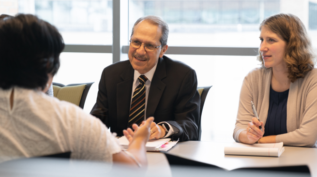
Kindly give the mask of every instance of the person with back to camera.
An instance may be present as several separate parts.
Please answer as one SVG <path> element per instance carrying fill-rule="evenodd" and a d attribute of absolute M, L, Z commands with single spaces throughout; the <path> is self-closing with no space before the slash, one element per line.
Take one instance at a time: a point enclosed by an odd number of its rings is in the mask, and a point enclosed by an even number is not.
<path fill-rule="evenodd" d="M 115 138 L 108 130 L 100 120 L 86 113 L 78 107 L 70 103 L 56 99 L 45 94 L 52 82 L 53 77 L 59 69 L 60 63 L 59 57 L 64 48 L 64 43 L 62 37 L 55 27 L 33 15 L 26 15 L 20 14 L 13 17 L 0 17 L 0 133 L 0 162 L 18 158 L 40 156 L 71 151 L 71 159 L 80 159 L 120 163 L 136 166 L 143 166 L 147 164 L 145 146 L 150 134 L 150 125 L 154 119 L 148 119 L 143 126 L 137 127 L 134 125 L 136 131 L 133 137 L 125 130 L 124 133 L 131 142 L 127 151 L 123 151 Z"/>
<path fill-rule="evenodd" d="M 53 87 L 52 83 L 49 88 L 46 92 L 46 94 L 50 96 L 54 96 Z M 6 14 L 2 14 L 1 16 L 0 14 L 0 21 L 3 20 L 5 20 L 12 17 L 12 16 Z"/>
<path fill-rule="evenodd" d="M 261 143 L 275 143 L 282 142 L 286 145 L 295 146 L 304 146 L 315 147 L 317 138 L 317 71 L 314 67 L 313 56 L 311 49 L 311 45 L 304 26 L 297 16 L 289 14 L 278 14 L 265 19 L 260 26 L 260 38 L 261 42 L 259 59 L 262 63 L 262 68 L 256 69 L 248 74 L 245 78 L 241 89 L 239 106 L 237 118 L 233 136 L 236 141 L 248 144 Z M 251 100 L 254 104 L 260 120 L 257 119 L 252 109 Z"/>

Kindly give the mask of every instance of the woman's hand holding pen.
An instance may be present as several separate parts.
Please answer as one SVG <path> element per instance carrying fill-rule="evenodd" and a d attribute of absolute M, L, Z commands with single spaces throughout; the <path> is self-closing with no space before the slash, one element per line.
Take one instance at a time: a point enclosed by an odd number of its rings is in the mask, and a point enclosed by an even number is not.
<path fill-rule="evenodd" d="M 264 133 L 264 127 L 263 122 L 261 122 L 255 117 L 253 117 L 251 122 L 249 122 L 249 124 L 246 130 L 247 132 L 248 144 L 252 144 L 256 143 L 259 139 L 263 137 Z M 262 127 L 263 131 L 261 131 L 260 126 Z"/>

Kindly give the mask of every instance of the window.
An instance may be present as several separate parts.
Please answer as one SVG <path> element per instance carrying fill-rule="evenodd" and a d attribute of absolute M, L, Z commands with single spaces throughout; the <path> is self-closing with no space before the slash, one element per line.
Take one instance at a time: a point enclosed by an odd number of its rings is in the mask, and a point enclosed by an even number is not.
<path fill-rule="evenodd" d="M 196 70 L 198 81 L 198 86 L 213 86 L 209 91 L 202 115 L 202 140 L 233 141 L 232 135 L 237 114 L 240 91 L 244 77 L 253 69 L 260 66 L 260 62 L 256 58 L 257 53 L 260 42 L 259 37 L 260 33 L 259 28 L 261 22 L 268 17 L 280 13 L 291 13 L 299 17 L 307 28 L 308 24 L 308 14 L 310 18 L 309 25 L 311 26 L 308 32 L 311 37 L 314 46 L 315 40 L 317 43 L 317 37 L 313 17 L 317 15 L 316 7 L 315 3 L 309 2 L 309 14 L 307 11 L 308 1 L 297 1 L 259 0 L 185 0 L 129 0 L 129 24 L 131 29 L 134 22 L 140 17 L 148 15 L 153 15 L 158 16 L 168 23 L 170 30 L 168 42 L 169 48 L 166 55 L 173 59 L 182 61 Z M 183 51 L 187 55 L 182 55 Z"/>
<path fill-rule="evenodd" d="M 89 106 L 85 106 L 85 111 L 89 112 L 96 98 L 97 86 L 103 68 L 113 63 L 116 54 L 122 60 L 127 59 L 127 47 L 122 45 L 122 41 L 126 41 L 125 45 L 129 39 L 134 22 L 140 17 L 148 15 L 155 15 L 160 17 L 169 24 L 170 32 L 168 42 L 169 48 L 167 52 L 167 56 L 185 63 L 196 70 L 199 86 L 213 86 L 210 90 L 205 104 L 202 119 L 202 140 L 233 141 L 232 134 L 237 113 L 240 90 L 244 77 L 254 68 L 258 67 L 260 63 L 256 59 L 259 42 L 259 25 L 265 18 L 278 13 L 291 13 L 299 17 L 308 30 L 313 46 L 317 46 L 317 22 L 314 18 L 317 14 L 317 2 L 311 1 L 251 0 L 124 0 L 118 1 L 106 0 L 1 0 L 0 13 L 5 13 L 13 15 L 19 12 L 35 14 L 53 24 L 60 30 L 66 43 L 66 50 L 61 56 L 61 69 L 53 81 L 65 84 L 73 83 L 96 82 L 93 86 L 88 97 Z M 118 29 L 112 25 L 118 22 L 122 25 Z M 120 39 L 112 39 L 119 32 Z M 113 41 L 121 44 L 116 46 Z M 117 11 L 121 12 L 113 16 Z M 126 7 L 126 11 L 121 9 Z"/>
<path fill-rule="evenodd" d="M 17 13 L 29 13 L 37 15 L 40 18 L 54 25 L 59 30 L 62 35 L 66 45 L 65 52 L 62 53 L 60 57 L 61 61 L 61 67 L 54 79 L 54 82 L 65 84 L 77 83 L 94 82 L 99 81 L 103 68 L 111 64 L 112 60 L 111 46 L 112 42 L 112 0 L 4 0 L 0 9 L 4 9 L 3 12 L 10 15 L 14 15 Z M 83 49 L 82 45 L 84 45 L 84 51 L 80 50 Z M 95 53 L 97 49 L 99 53 Z"/>
<path fill-rule="evenodd" d="M 222 0 L 210 1 L 206 0 L 186 1 L 172 0 L 168 1 L 162 0 L 130 0 L 129 15 L 130 26 L 132 27 L 134 22 L 140 17 L 150 15 L 160 16 L 163 20 L 167 22 L 170 28 L 170 32 L 168 44 L 171 46 L 186 46 L 231 47 L 257 47 L 259 43 L 258 37 L 259 33 L 259 25 L 263 19 L 273 14 L 279 13 L 280 6 L 280 2 L 275 0 Z"/>
<path fill-rule="evenodd" d="M 36 15 L 52 24 L 56 26 L 62 34 L 66 44 L 112 44 L 112 1 L 104 0 L 31 0 L 18 0 L 18 12 L 27 13 L 31 13 Z"/>
<path fill-rule="evenodd" d="M 64 84 L 85 83 L 91 82 L 98 83 L 100 79 L 103 69 L 107 66 L 112 64 L 112 54 L 104 53 L 87 53 L 63 52 L 60 57 L 61 64 L 60 68 L 58 72 L 55 76 L 53 82 L 56 82 Z"/>

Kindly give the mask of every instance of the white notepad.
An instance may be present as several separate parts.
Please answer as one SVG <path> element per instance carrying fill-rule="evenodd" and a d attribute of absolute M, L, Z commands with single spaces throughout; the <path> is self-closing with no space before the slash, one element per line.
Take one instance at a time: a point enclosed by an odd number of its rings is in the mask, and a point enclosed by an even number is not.
<path fill-rule="evenodd" d="M 284 151 L 283 142 L 279 142 L 281 143 L 262 143 L 250 145 L 239 143 L 234 143 L 230 146 L 226 146 L 224 149 L 225 154 L 228 155 L 237 155 L 256 156 L 262 156 L 279 157 Z"/>
<path fill-rule="evenodd" d="M 165 139 L 151 140 L 146 143 L 146 147 L 147 151 L 160 151 L 160 150 L 162 146 L 170 141 L 170 138 L 163 138 Z M 125 136 L 123 136 L 119 138 L 120 145 L 124 148 L 128 148 L 129 142 Z"/>

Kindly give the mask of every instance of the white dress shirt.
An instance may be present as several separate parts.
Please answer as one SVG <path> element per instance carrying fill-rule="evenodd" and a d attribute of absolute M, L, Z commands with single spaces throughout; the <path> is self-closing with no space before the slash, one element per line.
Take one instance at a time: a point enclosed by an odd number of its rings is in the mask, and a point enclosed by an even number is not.
<path fill-rule="evenodd" d="M 147 119 L 146 114 L 148 98 L 149 93 L 152 80 L 157 66 L 157 62 L 154 67 L 151 70 L 144 74 L 142 74 L 148 78 L 148 79 L 145 83 L 146 92 L 145 103 L 144 120 L 146 120 Z M 136 70 L 134 70 L 134 78 L 132 88 L 131 101 L 132 103 L 132 99 L 134 91 L 140 83 L 138 79 L 141 74 Z M 174 132 L 173 127 L 167 122 L 161 122 L 157 124 L 160 124 L 164 123 L 168 124 L 169 128 L 169 130 L 166 135 L 165 137 L 167 137 L 173 134 Z M 155 118 L 154 116 L 154 120 L 155 122 Z"/>

